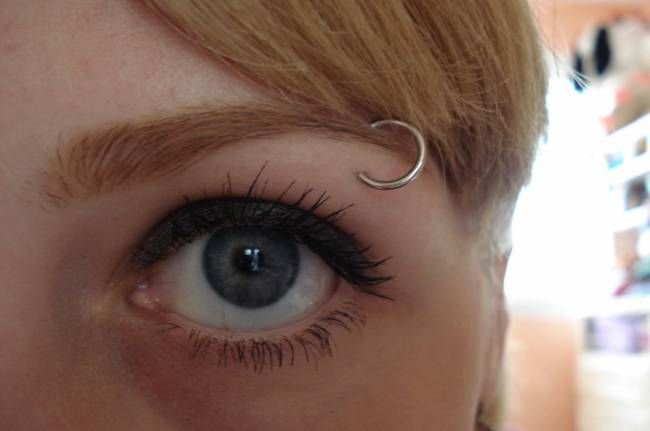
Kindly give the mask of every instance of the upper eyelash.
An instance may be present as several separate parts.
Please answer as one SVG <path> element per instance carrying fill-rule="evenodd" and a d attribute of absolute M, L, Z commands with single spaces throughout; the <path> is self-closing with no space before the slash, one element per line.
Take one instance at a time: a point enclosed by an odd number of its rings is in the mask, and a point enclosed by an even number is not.
<path fill-rule="evenodd" d="M 294 185 L 296 181 L 290 183 L 277 199 L 270 201 L 263 198 L 266 187 L 266 182 L 261 193 L 256 197 L 257 186 L 264 167 L 262 167 L 250 185 L 245 197 L 233 197 L 232 186 L 229 174 L 223 188 L 224 198 L 206 199 L 194 202 L 186 198 L 184 206 L 172 212 L 153 228 L 138 248 L 134 256 L 136 264 L 142 267 L 147 267 L 167 258 L 177 250 L 199 237 L 223 226 L 258 226 L 264 229 L 278 229 L 306 246 L 325 261 L 335 272 L 349 283 L 364 292 L 387 299 L 392 299 L 373 288 L 393 278 L 376 274 L 374 270 L 384 264 L 389 258 L 377 260 L 370 259 L 366 255 L 371 247 L 359 247 L 355 235 L 346 232 L 338 227 L 337 223 L 352 205 L 346 205 L 324 216 L 314 214 L 331 198 L 324 191 L 304 210 L 307 201 L 314 193 L 314 189 L 306 189 L 292 204 L 284 204 L 280 202 Z"/>

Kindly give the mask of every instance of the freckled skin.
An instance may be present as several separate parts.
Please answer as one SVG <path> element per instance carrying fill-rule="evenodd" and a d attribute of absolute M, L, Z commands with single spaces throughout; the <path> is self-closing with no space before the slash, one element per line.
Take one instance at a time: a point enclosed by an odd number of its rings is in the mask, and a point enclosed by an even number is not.
<path fill-rule="evenodd" d="M 276 137 L 226 148 L 202 161 L 188 173 L 55 210 L 42 208 L 36 185 L 39 168 L 61 141 L 81 130 L 201 103 L 241 102 L 263 94 L 199 54 L 134 3 L 123 1 L 0 1 L 0 196 L 4 196 L 0 211 L 0 371 L 0 428 L 15 430 L 77 429 L 200 430 L 425 430 L 467 431 L 474 429 L 473 416 L 479 399 L 492 391 L 504 328 L 503 308 L 487 281 L 476 241 L 462 226 L 462 217 L 436 171 L 429 169 L 414 184 L 395 192 L 373 191 L 356 180 L 353 173 L 370 165 L 390 179 L 409 169 L 406 163 L 370 146 L 309 135 Z M 259 373 L 234 364 L 222 368 L 208 356 L 205 360 L 190 359 L 187 335 L 175 330 L 160 334 L 160 315 L 135 307 L 127 301 L 132 279 L 117 272 L 131 247 L 169 210 L 182 203 L 182 196 L 220 192 L 223 173 L 232 170 L 234 187 L 243 191 L 260 168 L 260 154 L 268 163 L 269 194 L 276 195 L 291 181 L 330 192 L 333 206 L 351 202 L 356 205 L 340 223 L 372 246 L 375 254 L 393 257 L 383 270 L 396 277 L 386 287 L 394 302 L 359 294 L 355 297 L 368 322 L 361 330 L 335 332 L 335 356 L 309 363 L 297 358 L 295 366 Z"/>

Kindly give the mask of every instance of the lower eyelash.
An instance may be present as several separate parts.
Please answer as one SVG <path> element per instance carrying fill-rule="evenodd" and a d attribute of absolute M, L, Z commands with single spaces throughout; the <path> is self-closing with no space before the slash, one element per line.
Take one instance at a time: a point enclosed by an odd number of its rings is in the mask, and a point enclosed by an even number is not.
<path fill-rule="evenodd" d="M 272 337 L 268 339 L 260 338 L 248 338 L 244 339 L 228 338 L 221 338 L 206 334 L 196 329 L 187 330 L 178 324 L 169 322 L 161 323 L 166 327 L 157 334 L 172 331 L 182 331 L 186 336 L 186 340 L 190 345 L 188 360 L 212 360 L 221 368 L 231 365 L 239 365 L 258 373 L 288 366 L 293 366 L 300 356 L 308 363 L 312 363 L 317 367 L 320 359 L 334 357 L 335 347 L 333 330 L 342 329 L 349 333 L 355 330 L 360 330 L 366 325 L 366 317 L 359 305 L 351 301 L 347 301 L 339 308 L 329 312 L 307 328 L 289 336 Z"/>

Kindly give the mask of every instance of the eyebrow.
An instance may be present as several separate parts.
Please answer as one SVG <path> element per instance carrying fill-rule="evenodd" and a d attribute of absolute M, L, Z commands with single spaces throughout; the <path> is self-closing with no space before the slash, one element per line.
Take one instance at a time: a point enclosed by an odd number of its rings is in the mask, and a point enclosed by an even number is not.
<path fill-rule="evenodd" d="M 294 132 L 306 131 L 318 133 L 337 140 L 353 139 L 408 154 L 412 153 L 410 146 L 398 145 L 396 140 L 387 139 L 388 132 L 378 131 L 359 119 L 337 116 L 331 113 L 315 112 L 270 104 L 253 104 L 247 105 L 217 106 L 185 109 L 170 115 L 145 118 L 138 121 L 128 121 L 81 133 L 58 147 L 40 172 L 42 179 L 40 193 L 47 204 L 61 208 L 75 200 L 82 200 L 106 193 L 125 189 L 135 184 L 153 181 L 176 175 L 197 163 L 206 156 L 226 145 Z"/>

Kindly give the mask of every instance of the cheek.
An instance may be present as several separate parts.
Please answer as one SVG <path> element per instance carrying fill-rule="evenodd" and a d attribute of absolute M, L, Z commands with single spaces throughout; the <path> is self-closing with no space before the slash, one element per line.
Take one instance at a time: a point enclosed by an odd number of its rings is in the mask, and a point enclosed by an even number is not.
<path fill-rule="evenodd" d="M 307 362 L 301 360 L 290 366 L 257 372 L 240 364 L 219 363 L 215 355 L 192 357 L 193 341 L 189 341 L 186 333 L 175 331 L 155 333 L 148 322 L 124 322 L 129 326 L 121 329 L 125 364 L 131 379 L 131 385 L 170 423 L 182 427 L 202 430 L 223 429 L 252 430 L 266 429 L 273 430 L 296 429 L 326 430 L 348 428 L 353 424 L 366 424 L 380 406 L 385 410 L 391 397 L 386 395 L 382 373 L 387 357 L 382 355 L 366 335 L 365 331 L 348 333 L 342 330 L 335 334 L 336 344 L 333 357 Z M 384 395 L 374 400 L 372 394 Z"/>
<path fill-rule="evenodd" d="M 238 364 L 219 365 L 214 356 L 192 356 L 192 348 L 198 341 L 189 339 L 186 333 L 153 327 L 151 322 L 125 319 L 117 332 L 121 335 L 119 347 L 131 386 L 148 405 L 168 423 L 182 428 L 213 429 L 217 425 L 222 429 L 254 430 L 261 429 L 296 429 L 329 430 L 361 424 L 375 430 L 424 429 L 434 421 L 443 429 L 454 430 L 469 429 L 475 403 L 480 370 L 480 344 L 478 278 L 465 261 L 458 260 L 457 265 L 445 269 L 415 268 L 391 288 L 396 292 L 408 289 L 392 302 L 364 296 L 360 300 L 361 307 L 368 316 L 368 322 L 361 332 L 337 333 L 334 357 L 257 373 Z"/>
<path fill-rule="evenodd" d="M 403 301 L 392 320 L 377 328 L 377 334 L 368 334 L 369 339 L 386 341 L 385 345 L 377 344 L 376 349 L 382 356 L 383 369 L 376 375 L 381 376 L 384 392 L 396 394 L 395 404 L 402 419 L 435 420 L 441 429 L 456 430 L 469 429 L 478 396 L 483 366 L 481 315 L 479 300 L 480 281 L 467 276 L 467 271 L 454 276 L 445 276 L 430 274 L 429 283 L 419 280 L 404 280 L 404 282 L 419 282 L 417 299 Z M 424 423 L 413 424 L 413 429 L 427 429 Z"/>

